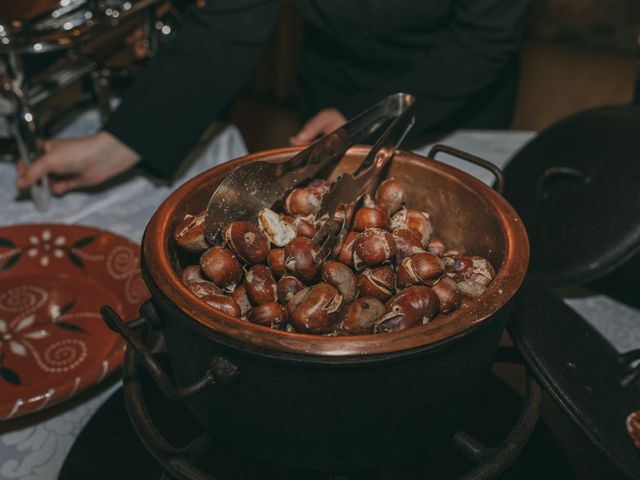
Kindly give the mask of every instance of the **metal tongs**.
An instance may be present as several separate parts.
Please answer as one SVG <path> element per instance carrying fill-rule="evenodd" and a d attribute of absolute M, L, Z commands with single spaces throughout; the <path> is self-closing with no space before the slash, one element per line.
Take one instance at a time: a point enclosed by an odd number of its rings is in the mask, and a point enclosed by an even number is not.
<path fill-rule="evenodd" d="M 384 130 L 356 171 L 339 176 L 322 199 L 321 206 L 315 218 L 323 222 L 314 239 L 322 248 L 315 258 L 320 261 L 329 255 L 333 245 L 349 222 L 349 207 L 359 200 L 375 180 L 400 143 L 413 125 L 415 97 L 404 93 L 397 93 L 387 97 L 377 104 L 358 115 L 341 127 L 315 142 L 290 159 L 279 162 L 255 161 L 236 168 L 216 189 L 208 203 L 205 224 L 205 232 L 208 240 L 214 244 L 222 227 L 234 220 L 257 221 L 259 212 L 265 208 L 271 208 L 288 191 L 303 182 L 312 178 L 327 165 L 338 162 L 350 147 L 363 141 L 392 120 L 391 124 Z"/>

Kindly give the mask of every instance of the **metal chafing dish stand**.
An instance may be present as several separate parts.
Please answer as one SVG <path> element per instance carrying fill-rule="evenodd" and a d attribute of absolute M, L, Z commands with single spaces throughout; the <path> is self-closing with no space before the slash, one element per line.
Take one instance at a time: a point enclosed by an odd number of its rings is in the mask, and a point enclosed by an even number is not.
<path fill-rule="evenodd" d="M 103 122 L 110 112 L 111 82 L 114 77 L 127 73 L 126 69 L 108 66 L 103 43 L 107 41 L 117 44 L 140 23 L 145 32 L 146 44 L 150 57 L 156 52 L 157 43 L 155 8 L 161 0 L 58 0 L 51 2 L 30 2 L 0 6 L 0 137 L 15 140 L 18 156 L 28 163 L 38 156 L 45 125 L 42 104 L 76 82 L 85 81 L 89 91 L 75 100 L 89 101 L 98 107 Z M 32 193 L 39 209 L 47 209 L 48 187 L 45 180 Z M 52 53 L 41 70 L 31 71 L 26 64 Z"/>

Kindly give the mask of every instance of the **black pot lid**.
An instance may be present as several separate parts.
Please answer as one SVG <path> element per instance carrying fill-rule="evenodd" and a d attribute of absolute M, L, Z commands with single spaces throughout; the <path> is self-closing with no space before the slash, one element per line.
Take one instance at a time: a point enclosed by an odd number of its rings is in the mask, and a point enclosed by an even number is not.
<path fill-rule="evenodd" d="M 542 131 L 513 157 L 505 169 L 505 197 L 519 213 L 528 231 L 531 247 L 530 275 L 548 285 L 561 285 L 582 284 L 600 277 L 616 268 L 640 251 L 640 106 L 606 106 L 574 114 Z"/>
<path fill-rule="evenodd" d="M 529 366 L 548 392 L 586 435 L 625 476 L 636 479 L 640 478 L 640 456 L 626 430 L 626 419 L 629 414 L 640 408 L 640 367 L 632 368 L 631 364 L 640 358 L 640 351 L 634 351 L 621 355 L 584 319 L 561 300 L 545 289 L 528 280 L 517 294 L 508 325 L 508 329 L 515 343 Z"/>

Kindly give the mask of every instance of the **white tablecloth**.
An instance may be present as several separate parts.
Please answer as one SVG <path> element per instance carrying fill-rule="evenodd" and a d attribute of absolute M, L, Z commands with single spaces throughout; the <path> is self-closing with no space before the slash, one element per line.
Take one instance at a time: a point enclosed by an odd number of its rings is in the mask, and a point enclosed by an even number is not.
<path fill-rule="evenodd" d="M 0 225 L 30 222 L 55 222 L 74 223 L 97 226 L 111 230 L 139 242 L 148 219 L 164 198 L 184 180 L 207 168 L 246 153 L 246 149 L 237 129 L 227 127 L 210 139 L 202 142 L 193 157 L 187 171 L 178 181 L 168 186 L 160 185 L 141 175 L 135 175 L 104 190 L 88 193 L 73 193 L 54 199 L 52 209 L 44 214 L 35 211 L 30 201 L 17 201 L 13 184 L 15 176 L 12 165 L 0 164 Z M 117 389 L 118 384 L 90 400 L 51 419 L 25 428 L 0 435 L 0 479 L 48 480 L 56 477 L 75 439 L 95 411 Z M 640 312 L 603 296 L 602 295 L 567 301 L 605 335 L 621 352 L 640 347 Z M 471 152 L 503 167 L 511 156 L 535 134 L 529 132 L 459 131 L 439 142 Z M 97 124 L 97 114 L 90 113 L 77 121 L 62 134 L 67 137 L 90 133 Z M 442 154 L 442 160 L 477 176 L 487 183 L 492 181 L 491 173 Z M 425 146 L 416 152 L 426 154 L 429 147 Z"/>

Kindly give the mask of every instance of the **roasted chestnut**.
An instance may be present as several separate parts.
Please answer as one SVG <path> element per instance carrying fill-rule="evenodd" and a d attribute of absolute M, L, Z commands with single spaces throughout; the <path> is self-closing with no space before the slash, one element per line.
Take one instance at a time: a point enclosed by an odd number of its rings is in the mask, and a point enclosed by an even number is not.
<path fill-rule="evenodd" d="M 391 219 L 391 230 L 402 229 L 409 229 L 416 233 L 420 239 L 424 248 L 427 248 L 433 233 L 433 228 L 428 213 L 406 208 L 403 208 L 395 213 Z"/>
<path fill-rule="evenodd" d="M 322 196 L 328 191 L 329 186 L 325 180 L 314 180 L 309 186 L 302 188 L 295 188 L 288 194 L 284 202 L 284 207 L 287 214 L 294 216 L 304 216 L 316 214 L 320 207 Z"/>
<path fill-rule="evenodd" d="M 376 190 L 375 199 L 375 204 L 389 215 L 393 214 L 399 210 L 406 200 L 406 194 L 400 182 L 393 178 L 382 181 Z"/>
<path fill-rule="evenodd" d="M 465 280 L 470 280 L 480 284 L 486 287 L 490 284 L 495 275 L 495 271 L 489 262 L 485 258 L 478 256 L 469 256 L 460 255 L 452 257 L 445 257 L 445 262 L 447 274 L 449 276 L 458 282 Z"/>
<path fill-rule="evenodd" d="M 281 330 L 285 329 L 287 320 L 287 313 L 285 307 L 276 302 L 268 302 L 257 306 L 249 311 L 247 315 L 247 320 L 253 323 L 275 329 Z"/>
<path fill-rule="evenodd" d="M 351 231 L 346 234 L 343 241 L 339 252 L 336 259 L 340 262 L 350 267 L 353 267 L 353 248 L 355 241 L 358 237 L 359 233 Z"/>
<path fill-rule="evenodd" d="M 343 298 L 343 302 L 346 304 L 351 303 L 356 297 L 358 292 L 356 284 L 356 277 L 351 269 L 347 266 L 339 262 L 333 261 L 326 261 L 322 266 L 322 280 L 327 283 L 335 287 Z"/>
<path fill-rule="evenodd" d="M 395 242 L 391 233 L 380 229 L 368 229 L 358 235 L 353 246 L 353 261 L 356 271 L 360 271 L 369 266 L 375 266 L 391 262 L 396 253 L 396 249 Z"/>
<path fill-rule="evenodd" d="M 241 310 L 238 304 L 230 297 L 225 295 L 216 294 L 212 294 L 201 297 L 205 302 L 217 310 L 233 317 L 240 318 L 241 316 Z"/>
<path fill-rule="evenodd" d="M 626 421 L 626 429 L 629 436 L 637 449 L 640 449 L 640 410 L 636 410 L 627 416 Z"/>
<path fill-rule="evenodd" d="M 270 269 L 264 265 L 255 265 L 246 272 L 243 283 L 246 289 L 247 296 L 253 305 L 259 305 L 265 303 L 277 301 L 276 284 L 275 279 Z"/>
<path fill-rule="evenodd" d="M 469 280 L 477 282 L 486 287 L 489 285 L 495 276 L 495 272 L 492 266 L 489 261 L 482 257 L 478 256 L 472 256 L 472 271 Z"/>
<path fill-rule="evenodd" d="M 435 284 L 444 273 L 444 264 L 438 257 L 428 252 L 419 252 L 405 258 L 398 268 L 397 277 L 398 286 L 401 288 L 422 283 L 429 286 Z"/>
<path fill-rule="evenodd" d="M 375 322 L 381 317 L 385 310 L 383 303 L 374 298 L 368 297 L 364 297 L 356 300 L 347 306 L 343 310 L 340 328 L 340 332 L 352 335 L 365 334 L 373 333 Z"/>
<path fill-rule="evenodd" d="M 297 332 L 323 334 L 332 332 L 335 328 L 338 320 L 338 313 L 342 305 L 342 297 L 334 286 L 323 282 L 298 292 L 288 303 L 288 310 L 290 322 Z"/>
<path fill-rule="evenodd" d="M 186 215 L 182 221 L 180 221 L 174 230 L 173 237 L 176 245 L 185 250 L 192 253 L 199 253 L 209 248 L 205 235 L 204 224 L 206 212 L 202 212 L 195 216 L 191 215 Z"/>
<path fill-rule="evenodd" d="M 277 294 L 278 300 L 281 304 L 286 305 L 294 295 L 305 288 L 304 284 L 297 278 L 293 276 L 289 275 L 285 275 L 281 277 L 277 284 Z"/>
<path fill-rule="evenodd" d="M 434 237 L 432 237 L 429 243 L 427 248 L 429 252 L 437 256 L 441 256 L 445 253 L 446 249 L 444 243 L 440 240 Z"/>
<path fill-rule="evenodd" d="M 227 225 L 223 231 L 223 237 L 227 246 L 245 263 L 252 264 L 265 263 L 269 250 L 269 241 L 267 237 L 257 226 L 245 221 L 236 221 Z"/>
<path fill-rule="evenodd" d="M 284 257 L 285 271 L 299 278 L 303 281 L 309 282 L 313 280 L 318 276 L 319 270 L 319 265 L 315 262 L 315 257 L 321 248 L 311 240 L 305 237 L 295 237 L 285 248 Z"/>
<path fill-rule="evenodd" d="M 390 218 L 387 213 L 379 208 L 375 207 L 367 208 L 369 207 L 363 207 L 356 211 L 353 221 L 353 230 L 360 232 L 370 228 L 378 228 L 386 230 L 389 229 L 391 223 Z"/>
<path fill-rule="evenodd" d="M 393 295 L 395 291 L 396 275 L 391 265 L 382 266 L 370 269 L 365 269 L 358 277 L 358 290 L 363 297 L 372 297 L 382 302 L 389 300 Z"/>
<path fill-rule="evenodd" d="M 374 197 L 368 194 L 363 197 L 360 208 L 355 213 L 355 203 L 337 212 L 329 226 L 345 227 L 331 250 L 331 260 L 323 261 L 317 257 L 321 247 L 313 239 L 326 218 L 315 219 L 323 196 L 330 188 L 325 180 L 314 180 L 307 187 L 293 189 L 273 209 L 265 208 L 259 213 L 257 226 L 245 221 L 230 222 L 222 231 L 223 245 L 210 246 L 205 237 L 204 228 L 205 212 L 186 216 L 175 228 L 173 234 L 176 245 L 187 252 L 200 254 L 199 265 L 187 265 L 181 272 L 182 283 L 195 295 L 222 312 L 260 325 L 292 332 L 345 335 L 393 332 L 428 322 L 439 313 L 450 313 L 482 295 L 495 276 L 492 265 L 483 257 L 467 255 L 463 250 L 447 249 L 441 240 L 433 236 L 433 228 L 429 214 L 406 206 L 406 194 L 400 180 L 391 178 L 380 182 Z"/>
<path fill-rule="evenodd" d="M 423 252 L 424 250 L 421 240 L 416 233 L 408 229 L 396 229 L 392 233 L 396 246 L 396 255 L 395 259 L 396 265 L 400 265 L 405 258 L 419 252 Z"/>
<path fill-rule="evenodd" d="M 210 248 L 201 255 L 200 260 L 200 265 L 205 275 L 226 293 L 232 292 L 242 277 L 242 269 L 241 265 L 231 251 L 226 248 L 218 246 L 215 246 Z"/>
<path fill-rule="evenodd" d="M 241 316 L 245 316 L 248 311 L 252 309 L 252 305 L 248 297 L 247 293 L 246 288 L 243 284 L 239 284 L 231 294 L 231 298 L 237 303 L 240 308 L 241 312 Z"/>
<path fill-rule="evenodd" d="M 181 277 L 183 284 L 186 285 L 192 281 L 206 281 L 201 270 L 200 265 L 191 265 L 184 267 Z"/>
<path fill-rule="evenodd" d="M 436 284 L 431 287 L 438 297 L 440 304 L 440 312 L 445 314 L 456 310 L 460 305 L 461 298 L 460 291 L 456 282 L 444 275 Z"/>
<path fill-rule="evenodd" d="M 274 248 L 269 251 L 267 259 L 267 263 L 276 278 L 280 278 L 285 273 L 284 260 L 284 248 Z"/>
<path fill-rule="evenodd" d="M 297 235 L 303 237 L 310 238 L 310 239 L 314 237 L 318 230 L 318 229 L 312 220 L 302 217 L 298 217 L 293 220 L 293 225 L 296 230 Z"/>
<path fill-rule="evenodd" d="M 207 281 L 191 281 L 186 284 L 186 286 L 193 294 L 199 298 L 202 298 L 208 295 L 216 294 L 220 295 L 223 293 L 221 289 L 211 282 Z"/>
<path fill-rule="evenodd" d="M 289 223 L 281 219 L 280 215 L 273 211 L 265 207 L 259 214 L 258 217 L 259 226 L 271 243 L 278 247 L 283 247 L 296 237 L 296 232 L 294 227 Z"/>
<path fill-rule="evenodd" d="M 428 323 L 437 313 L 439 308 L 439 300 L 436 294 L 431 288 L 424 286 L 413 286 L 402 291 L 388 302 L 385 306 L 385 311 L 381 317 L 377 320 L 374 329 L 377 332 L 393 332 Z"/>

